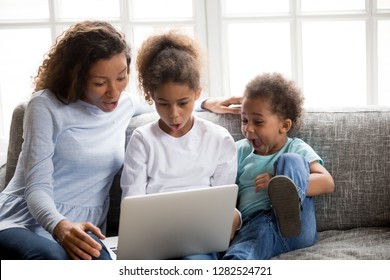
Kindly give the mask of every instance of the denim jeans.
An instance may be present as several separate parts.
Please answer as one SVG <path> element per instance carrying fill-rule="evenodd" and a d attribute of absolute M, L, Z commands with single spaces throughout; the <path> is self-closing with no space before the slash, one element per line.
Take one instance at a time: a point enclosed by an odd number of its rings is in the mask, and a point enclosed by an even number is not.
<path fill-rule="evenodd" d="M 219 256 L 219 254 L 217 253 L 211 253 L 207 254 L 197 254 L 183 257 L 181 260 L 218 260 Z"/>
<path fill-rule="evenodd" d="M 249 260 L 260 259 L 269 259 L 283 253 L 313 245 L 317 241 L 316 222 L 314 204 L 312 197 L 306 197 L 310 172 L 310 166 L 309 162 L 298 154 L 287 153 L 282 155 L 274 164 L 275 175 L 284 175 L 289 177 L 295 183 L 301 203 L 301 211 L 300 215 L 301 221 L 301 232 L 298 236 L 292 237 L 285 237 L 281 235 L 277 219 L 273 210 L 264 211 L 260 210 L 244 219 L 242 228 L 237 232 L 229 248 L 222 259 L 245 259 Z"/>
<path fill-rule="evenodd" d="M 69 260 L 70 258 L 63 247 L 58 243 L 43 237 L 31 231 L 24 228 L 11 228 L 0 231 L 0 259 L 5 260 Z M 89 233 L 89 235 L 101 244 L 103 248 L 100 253 L 99 260 L 111 259 L 108 251 L 101 241 L 93 234 Z"/>

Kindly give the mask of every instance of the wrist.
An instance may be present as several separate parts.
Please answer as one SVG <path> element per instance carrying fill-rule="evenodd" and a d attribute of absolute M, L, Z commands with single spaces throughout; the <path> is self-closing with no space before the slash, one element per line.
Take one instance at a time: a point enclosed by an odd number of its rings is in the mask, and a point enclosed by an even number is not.
<path fill-rule="evenodd" d="M 236 231 L 240 230 L 242 227 L 242 215 L 240 211 L 236 208 L 235 207 L 235 212 L 238 217 L 239 221 L 238 225 L 236 229 Z"/>
<path fill-rule="evenodd" d="M 206 98 L 205 99 L 201 101 L 200 106 L 200 108 L 207 111 L 212 111 L 208 108 L 207 107 L 207 102 L 210 98 L 208 97 Z"/>

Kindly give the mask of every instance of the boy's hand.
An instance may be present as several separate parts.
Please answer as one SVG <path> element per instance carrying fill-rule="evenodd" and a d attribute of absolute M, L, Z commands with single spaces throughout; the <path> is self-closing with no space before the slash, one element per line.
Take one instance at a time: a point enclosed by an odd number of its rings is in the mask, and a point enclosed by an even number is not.
<path fill-rule="evenodd" d="M 260 190 L 265 189 L 268 187 L 269 180 L 273 177 L 273 175 L 269 173 L 265 173 L 258 175 L 255 179 L 255 192 L 259 192 Z"/>

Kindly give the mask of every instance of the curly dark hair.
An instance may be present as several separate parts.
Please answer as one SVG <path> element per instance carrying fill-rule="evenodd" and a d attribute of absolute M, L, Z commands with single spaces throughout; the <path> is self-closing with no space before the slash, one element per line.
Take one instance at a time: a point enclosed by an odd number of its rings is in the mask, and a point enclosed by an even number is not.
<path fill-rule="evenodd" d="M 193 90 L 200 90 L 201 62 L 201 50 L 197 42 L 190 37 L 177 31 L 170 31 L 163 34 L 150 36 L 142 45 L 138 52 L 136 64 L 138 76 L 139 87 L 148 102 L 152 102 L 152 96 L 156 89 L 161 85 L 170 82 L 186 85 Z"/>
<path fill-rule="evenodd" d="M 42 64 L 38 69 L 38 73 L 34 80 L 35 87 L 35 91 L 49 88 L 62 103 L 67 104 L 77 101 L 84 94 L 85 86 L 91 66 L 99 60 L 104 59 L 109 59 L 115 55 L 124 52 L 126 56 L 128 69 L 128 74 L 131 60 L 130 52 L 130 48 L 125 39 L 124 34 L 117 30 L 114 26 L 107 22 L 103 21 L 83 21 L 72 26 L 60 36 L 57 39 L 56 43 L 52 46 Z"/>
<path fill-rule="evenodd" d="M 304 97 L 300 89 L 295 84 L 293 81 L 286 78 L 281 73 L 265 73 L 254 78 L 246 85 L 244 96 L 250 99 L 262 99 L 269 100 L 271 104 L 271 110 L 276 114 L 286 119 L 291 119 L 292 123 L 292 129 L 298 129 L 300 128 L 303 115 L 303 109 Z"/>

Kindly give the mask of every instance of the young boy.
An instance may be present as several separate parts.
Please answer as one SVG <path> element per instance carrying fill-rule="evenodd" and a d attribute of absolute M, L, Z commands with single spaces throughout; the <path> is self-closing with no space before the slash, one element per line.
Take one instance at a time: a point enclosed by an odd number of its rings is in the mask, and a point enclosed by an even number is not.
<path fill-rule="evenodd" d="M 317 239 L 315 212 L 312 196 L 334 192 L 334 183 L 330 174 L 323 166 L 323 161 L 310 146 L 300 139 L 288 137 L 288 132 L 299 125 L 303 109 L 303 97 L 300 90 L 293 83 L 276 73 L 257 76 L 247 84 L 243 99 L 241 112 L 242 120 L 242 132 L 246 138 L 237 142 L 238 154 L 238 171 L 236 180 L 239 187 L 238 208 L 242 214 L 243 224 L 241 229 L 237 233 L 223 259 L 267 259 L 285 252 L 313 245 Z"/>

